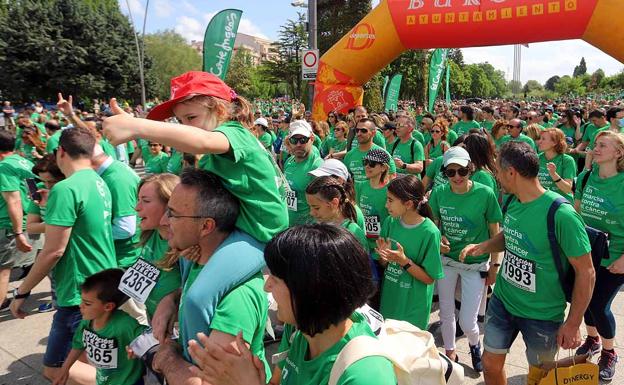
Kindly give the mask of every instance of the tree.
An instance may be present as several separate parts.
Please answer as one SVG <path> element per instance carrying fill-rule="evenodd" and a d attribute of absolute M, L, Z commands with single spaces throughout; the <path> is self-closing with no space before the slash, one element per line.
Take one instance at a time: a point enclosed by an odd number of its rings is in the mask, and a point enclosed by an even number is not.
<path fill-rule="evenodd" d="M 511 80 L 508 84 L 508 90 L 513 94 L 518 94 L 522 89 L 522 85 L 520 81 L 515 80 Z"/>
<path fill-rule="evenodd" d="M 114 96 L 136 100 L 140 100 L 140 88 L 138 62 L 134 40 L 134 31 L 128 19 L 122 14 L 116 1 L 108 0 L 44 0 L 38 1 L 3 1 L 0 23 L 0 85 L 2 93 L 21 101 L 40 99 L 54 100 L 58 91 L 73 94 L 76 99 L 88 99 Z M 153 86 L 153 78 L 148 77 L 145 82 L 149 92 Z M 145 66 L 148 71 L 151 66 L 151 59 L 146 55 Z"/>
<path fill-rule="evenodd" d="M 606 76 L 603 70 L 602 69 L 598 69 L 591 75 L 590 80 L 588 87 L 588 90 L 595 90 L 599 88 L 602 81 L 605 77 Z"/>
<path fill-rule="evenodd" d="M 583 56 L 578 66 L 575 67 L 573 73 L 573 77 L 575 77 L 575 78 L 580 76 L 586 74 L 587 70 L 586 62 Z"/>
<path fill-rule="evenodd" d="M 547 80 L 544 86 L 545 89 L 551 91 L 555 91 L 555 87 L 558 82 L 560 81 L 560 77 L 556 75 L 554 76 L 553 76 Z"/>
<path fill-rule="evenodd" d="M 487 62 L 477 64 L 485 73 L 493 87 L 492 97 L 502 97 L 506 94 L 507 90 L 507 86 L 505 78 L 505 74 L 503 71 L 495 69 L 492 65 Z"/>
<path fill-rule="evenodd" d="M 476 97 L 487 98 L 491 97 L 494 91 L 494 87 L 491 82 L 483 68 L 478 65 L 474 64 L 470 64 L 465 66 L 465 71 L 470 74 L 471 82 L 470 90 L 471 92 L 471 96 Z"/>
<path fill-rule="evenodd" d="M 409 50 L 404 52 L 397 58 L 385 67 L 381 72 L 382 76 L 391 76 L 398 73 L 403 74 L 401 89 L 399 99 L 410 99 L 416 100 L 417 104 L 424 105 L 426 96 L 429 61 L 429 56 L 426 50 Z"/>
<path fill-rule="evenodd" d="M 301 51 L 307 47 L 307 35 L 305 29 L 305 16 L 299 12 L 297 20 L 287 20 L 286 24 L 282 25 L 278 34 L 279 37 L 277 42 L 273 43 L 272 52 L 276 53 L 275 58 L 266 62 L 266 66 L 263 67 L 263 74 L 270 82 L 286 84 L 287 89 L 292 96 L 299 99 L 302 95 L 302 91 L 303 83 L 300 78 L 301 68 Z"/>
<path fill-rule="evenodd" d="M 162 99 L 168 99 L 170 91 L 170 79 L 188 71 L 195 70 L 201 70 L 202 62 L 201 56 L 191 47 L 186 42 L 183 37 L 172 30 L 167 30 L 157 33 L 146 35 L 145 40 L 145 47 L 146 55 L 152 58 L 153 65 L 150 70 L 150 74 L 156 81 L 152 96 Z"/>
<path fill-rule="evenodd" d="M 563 96 L 576 96 L 584 94 L 586 90 L 582 83 L 582 79 L 578 78 L 571 77 L 566 75 L 562 77 L 555 87 L 555 91 L 559 94 Z"/>
<path fill-rule="evenodd" d="M 464 68 L 465 64 L 463 56 L 461 49 L 450 49 L 448 54 L 448 58 L 456 63 L 459 67 Z"/>
<path fill-rule="evenodd" d="M 331 48 L 334 44 L 350 31 L 354 26 L 370 12 L 371 8 L 371 0 L 318 0 L 317 5 L 318 35 L 318 46 L 321 55 Z"/>
<path fill-rule="evenodd" d="M 384 105 L 384 100 L 382 94 L 383 83 L 384 81 L 382 76 L 378 73 L 370 80 L 363 86 L 364 90 L 363 105 L 370 111 L 383 111 L 385 106 Z"/>
<path fill-rule="evenodd" d="M 253 65 L 251 55 L 248 49 L 243 48 L 239 48 L 232 58 L 225 81 L 231 87 L 238 93 L 248 98 L 252 91 L 252 80 L 251 73 L 253 69 Z"/>
<path fill-rule="evenodd" d="M 537 92 L 545 90 L 544 89 L 544 88 L 538 81 L 534 80 L 530 80 L 524 85 L 523 90 L 524 94 L 528 94 Z"/>
<path fill-rule="evenodd" d="M 462 69 L 454 60 L 449 60 L 450 70 L 450 89 L 451 95 L 455 98 L 464 98 L 469 96 L 471 92 L 471 87 L 472 79 L 470 74 Z"/>

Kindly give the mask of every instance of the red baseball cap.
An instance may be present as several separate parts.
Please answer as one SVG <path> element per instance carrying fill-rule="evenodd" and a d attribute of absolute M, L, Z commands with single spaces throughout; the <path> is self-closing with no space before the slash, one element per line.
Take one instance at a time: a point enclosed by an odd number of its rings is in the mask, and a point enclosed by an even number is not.
<path fill-rule="evenodd" d="M 186 99 L 191 96 L 200 95 L 216 97 L 230 102 L 238 97 L 236 93 L 219 78 L 212 74 L 200 71 L 190 71 L 171 79 L 171 85 L 170 100 L 162 103 L 151 109 L 147 116 L 147 119 L 161 121 L 174 116 L 173 107 L 178 103 Z"/>

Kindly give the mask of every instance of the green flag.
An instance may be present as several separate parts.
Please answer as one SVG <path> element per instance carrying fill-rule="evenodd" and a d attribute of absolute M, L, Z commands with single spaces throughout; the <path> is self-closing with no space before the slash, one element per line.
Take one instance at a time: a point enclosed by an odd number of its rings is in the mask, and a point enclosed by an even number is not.
<path fill-rule="evenodd" d="M 450 83 L 450 62 L 449 64 L 447 60 L 446 73 L 446 85 L 445 92 L 446 102 L 447 106 L 451 106 Z"/>
<path fill-rule="evenodd" d="M 446 65 L 446 60 L 448 53 L 448 49 L 436 49 L 432 55 L 430 64 L 429 69 L 429 85 L 428 90 L 429 96 L 428 111 L 433 111 L 434 104 L 436 99 L 442 75 Z"/>
<path fill-rule="evenodd" d="M 402 74 L 394 74 L 388 85 L 385 100 L 385 111 L 397 111 L 398 107 L 398 102 L 400 89 L 402 78 Z"/>
<path fill-rule="evenodd" d="M 385 101 L 386 95 L 386 93 L 387 87 L 389 83 L 389 77 L 387 74 L 384 78 L 384 83 L 382 93 L 382 97 Z"/>
<path fill-rule="evenodd" d="M 214 16 L 210 22 L 205 32 L 203 54 L 203 71 L 214 74 L 220 78 L 225 79 L 228 69 L 240 20 L 243 11 L 234 9 L 227 9 L 221 11 Z"/>

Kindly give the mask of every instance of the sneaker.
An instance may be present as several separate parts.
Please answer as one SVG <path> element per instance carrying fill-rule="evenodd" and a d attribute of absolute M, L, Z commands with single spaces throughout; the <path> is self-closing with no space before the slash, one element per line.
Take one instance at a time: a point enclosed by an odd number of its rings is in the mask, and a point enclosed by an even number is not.
<path fill-rule="evenodd" d="M 479 342 L 477 345 L 473 346 L 469 345 L 471 358 L 472 358 L 472 365 L 474 370 L 479 373 L 483 371 L 482 359 L 481 354 L 481 347 Z"/>
<path fill-rule="evenodd" d="M 598 363 L 600 380 L 605 381 L 611 381 L 615 374 L 616 364 L 618 361 L 618 357 L 614 350 L 610 351 L 602 350 Z"/>
<path fill-rule="evenodd" d="M 7 299 L 3 300 L 5 301 L 0 305 L 0 312 L 2 312 L 9 311 L 11 302 L 12 300 L 7 298 Z"/>
<path fill-rule="evenodd" d="M 45 313 L 47 312 L 54 311 L 55 309 L 52 302 L 48 302 L 38 306 L 37 311 L 41 313 Z"/>
<path fill-rule="evenodd" d="M 576 355 L 585 355 L 589 354 L 590 357 L 595 355 L 599 353 L 602 348 L 600 338 L 598 337 L 587 336 L 585 342 L 576 350 Z"/>

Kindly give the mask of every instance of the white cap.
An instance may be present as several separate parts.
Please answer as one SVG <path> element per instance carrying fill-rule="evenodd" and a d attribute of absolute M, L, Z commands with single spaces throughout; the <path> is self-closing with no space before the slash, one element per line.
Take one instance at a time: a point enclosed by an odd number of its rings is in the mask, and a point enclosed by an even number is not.
<path fill-rule="evenodd" d="M 457 164 L 462 167 L 466 167 L 471 161 L 469 154 L 464 148 L 459 146 L 449 148 L 444 154 L 443 157 L 443 162 L 444 168 L 451 164 Z"/>
<path fill-rule="evenodd" d="M 290 123 L 289 130 L 289 136 L 301 135 L 301 136 L 310 138 L 313 134 L 312 128 L 308 122 L 304 120 L 295 120 Z"/>
<path fill-rule="evenodd" d="M 347 168 L 343 162 L 337 159 L 326 159 L 320 166 L 314 170 L 310 171 L 309 174 L 316 177 L 327 176 L 334 176 L 339 177 L 345 180 L 345 181 L 349 179 L 349 173 Z"/>
<path fill-rule="evenodd" d="M 261 117 L 257 119 L 256 119 L 254 123 L 254 125 L 260 125 L 266 128 L 268 128 L 268 122 L 265 118 Z"/>

